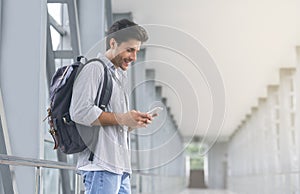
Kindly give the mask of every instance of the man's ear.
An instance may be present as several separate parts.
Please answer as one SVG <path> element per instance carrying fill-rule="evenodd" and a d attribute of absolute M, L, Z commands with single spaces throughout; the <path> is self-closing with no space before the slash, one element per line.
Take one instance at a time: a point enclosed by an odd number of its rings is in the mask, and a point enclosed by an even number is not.
<path fill-rule="evenodd" d="M 111 38 L 110 41 L 110 48 L 114 49 L 117 45 L 116 40 L 113 38 Z"/>

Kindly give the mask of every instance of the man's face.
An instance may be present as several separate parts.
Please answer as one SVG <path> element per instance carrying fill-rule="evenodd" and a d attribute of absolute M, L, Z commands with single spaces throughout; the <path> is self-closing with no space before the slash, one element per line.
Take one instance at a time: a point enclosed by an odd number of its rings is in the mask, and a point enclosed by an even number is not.
<path fill-rule="evenodd" d="M 115 66 L 116 68 L 120 67 L 123 71 L 126 71 L 131 63 L 135 61 L 136 61 L 137 55 L 137 53 L 140 49 L 141 43 L 142 42 L 134 39 L 131 39 L 126 42 L 123 42 L 118 44 L 114 43 L 115 45 L 111 47 L 113 56 L 112 62 Z"/>

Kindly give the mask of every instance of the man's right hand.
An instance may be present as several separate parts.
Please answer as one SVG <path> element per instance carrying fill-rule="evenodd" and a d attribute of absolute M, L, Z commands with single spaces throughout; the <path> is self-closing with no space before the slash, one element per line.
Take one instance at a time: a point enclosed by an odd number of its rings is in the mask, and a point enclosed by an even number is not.
<path fill-rule="evenodd" d="M 147 127 L 147 125 L 151 123 L 153 118 L 150 114 L 140 112 L 135 110 L 132 110 L 126 113 L 121 114 L 117 114 L 117 119 L 120 125 L 125 125 L 133 129 L 136 128 Z"/>
<path fill-rule="evenodd" d="M 123 125 L 128 126 L 131 130 L 137 128 L 147 127 L 147 125 L 151 123 L 153 118 L 154 117 L 149 114 L 140 112 L 135 110 L 131 110 L 131 111 L 124 113 L 116 113 L 106 112 L 102 112 L 98 119 L 94 121 L 91 125 L 94 126 L 103 125 L 101 126 L 114 125 Z"/>

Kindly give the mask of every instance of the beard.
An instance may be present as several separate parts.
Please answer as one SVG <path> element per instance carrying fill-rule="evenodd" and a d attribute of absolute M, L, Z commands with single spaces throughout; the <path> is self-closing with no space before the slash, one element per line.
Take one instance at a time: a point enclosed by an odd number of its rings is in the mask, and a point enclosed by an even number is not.
<path fill-rule="evenodd" d="M 118 55 L 112 59 L 112 63 L 114 64 L 116 68 L 120 68 L 119 67 L 124 71 L 127 70 L 129 65 L 132 61 L 132 60 L 124 58 L 119 55 Z"/>

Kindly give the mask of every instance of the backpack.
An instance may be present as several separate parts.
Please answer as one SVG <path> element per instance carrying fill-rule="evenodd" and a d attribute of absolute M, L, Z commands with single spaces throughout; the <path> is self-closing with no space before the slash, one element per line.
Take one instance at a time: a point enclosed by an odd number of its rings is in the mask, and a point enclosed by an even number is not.
<path fill-rule="evenodd" d="M 82 56 L 78 56 L 76 62 L 70 65 L 59 68 L 55 73 L 52 78 L 50 86 L 50 106 L 47 110 L 48 114 L 46 118 L 50 126 L 49 132 L 53 139 L 55 144 L 54 149 L 59 148 L 63 153 L 68 154 L 72 154 L 77 153 L 82 151 L 88 147 L 91 151 L 89 160 L 92 161 L 94 155 L 92 151 L 97 143 L 99 130 L 95 129 L 95 127 L 89 127 L 92 129 L 88 130 L 88 138 L 83 139 L 76 126 L 75 122 L 71 120 L 69 112 L 70 103 L 71 103 L 73 85 L 76 78 L 85 65 L 95 61 L 99 62 L 103 65 L 104 69 L 104 79 L 101 94 L 99 99 L 100 86 L 99 86 L 96 99 L 94 103 L 104 111 L 111 97 L 112 89 L 112 78 L 110 73 L 105 64 L 100 59 L 96 58 L 87 61 L 84 57 L 87 62 L 83 63 L 81 62 Z M 97 103 L 97 98 L 99 100 Z"/>

